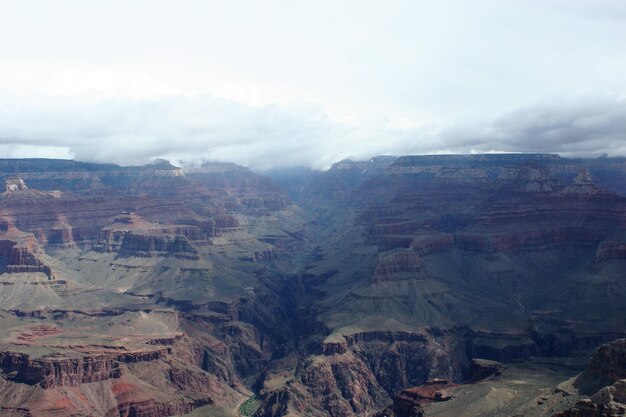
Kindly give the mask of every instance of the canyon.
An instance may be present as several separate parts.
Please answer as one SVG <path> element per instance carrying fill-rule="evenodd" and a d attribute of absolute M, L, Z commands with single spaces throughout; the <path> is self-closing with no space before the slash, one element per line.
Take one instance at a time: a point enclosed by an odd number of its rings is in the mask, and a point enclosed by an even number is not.
<path fill-rule="evenodd" d="M 0 416 L 112 416 L 136 417 L 253 415 L 257 417 L 304 416 L 348 417 L 357 416 L 516 415 L 570 417 L 624 415 L 626 376 L 626 158 L 571 159 L 549 154 L 380 156 L 367 161 L 341 160 L 325 171 L 270 171 L 262 175 L 235 164 L 215 163 L 179 168 L 164 160 L 132 167 L 47 159 L 2 159 L 0 167 L 0 299 Z"/>

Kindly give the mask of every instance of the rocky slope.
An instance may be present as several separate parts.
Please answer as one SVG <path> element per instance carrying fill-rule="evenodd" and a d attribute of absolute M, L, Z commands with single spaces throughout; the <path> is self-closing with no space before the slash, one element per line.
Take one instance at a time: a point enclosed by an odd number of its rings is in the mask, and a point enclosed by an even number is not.
<path fill-rule="evenodd" d="M 367 161 L 340 161 L 325 173 L 312 173 L 287 182 L 293 200 L 270 179 L 233 164 L 209 164 L 181 169 L 163 161 L 138 168 L 54 160 L 0 160 L 5 189 L 0 201 L 0 415 L 65 416 L 166 416 L 220 409 L 232 414 L 253 393 L 261 401 L 255 416 L 361 416 L 394 409 L 394 398 L 436 394 L 425 386 L 442 378 L 454 387 L 492 374 L 477 366 L 478 358 L 507 362 L 539 357 L 559 358 L 586 354 L 602 343 L 625 336 L 626 198 L 620 180 L 626 173 L 623 159 L 570 160 L 551 155 L 485 155 L 473 156 L 382 157 Z M 608 359 L 600 359 L 594 369 L 601 372 Z"/>
<path fill-rule="evenodd" d="M 620 339 L 611 343 L 601 346 L 593 355 L 584 372 L 577 376 L 573 382 L 574 398 L 579 398 L 574 404 L 553 415 L 553 417 L 614 417 L 626 415 L 626 339 Z"/>
<path fill-rule="evenodd" d="M 286 255 L 301 245 L 305 214 L 269 181 L 243 168 L 226 164 L 207 165 L 188 175 L 164 162 L 144 167 L 121 167 L 46 160 L 4 160 L 0 162 L 5 176 L 5 191 L 0 197 L 0 274 L 4 337 L 0 341 L 0 368 L 2 372 L 1 414 L 100 416 L 124 415 L 163 416 L 183 414 L 210 403 L 233 408 L 250 393 L 246 379 L 258 374 L 275 353 L 286 349 L 292 338 L 289 324 L 283 325 L 290 309 L 280 301 L 282 288 L 276 284 L 285 275 L 291 261 Z"/>
<path fill-rule="evenodd" d="M 479 358 L 509 361 L 538 356 L 560 357 L 583 354 L 599 344 L 625 334 L 624 284 L 622 272 L 626 266 L 620 250 L 626 219 L 626 202 L 621 189 L 612 186 L 607 170 L 623 176 L 622 161 L 595 162 L 567 160 L 551 155 L 489 155 L 481 156 L 436 156 L 391 158 L 382 169 L 378 161 L 360 163 L 340 162 L 302 193 L 300 203 L 309 205 L 319 214 L 316 240 L 324 243 L 311 252 L 306 271 L 318 296 L 313 302 L 313 312 L 327 330 L 320 353 L 311 351 L 315 360 L 302 362 L 294 369 L 292 378 L 264 402 L 258 415 L 306 414 L 307 406 L 319 415 L 350 416 L 364 414 L 361 404 L 377 404 L 388 403 L 403 388 L 424 384 L 428 379 L 441 378 L 459 383 L 470 379 L 470 359 Z M 342 395 L 336 375 L 325 372 L 310 380 L 302 377 L 323 365 L 332 369 L 335 360 L 348 360 L 343 369 L 359 369 L 363 360 L 374 377 L 357 378 L 358 371 L 350 371 L 348 395 Z M 384 391 L 385 397 L 374 395 L 355 401 L 349 394 L 365 386 L 370 393 Z"/>

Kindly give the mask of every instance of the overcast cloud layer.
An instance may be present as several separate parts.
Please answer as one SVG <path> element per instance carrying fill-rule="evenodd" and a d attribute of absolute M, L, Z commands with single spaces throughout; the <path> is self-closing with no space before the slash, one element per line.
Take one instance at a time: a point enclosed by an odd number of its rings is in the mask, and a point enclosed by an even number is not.
<path fill-rule="evenodd" d="M 365 158 L 380 154 L 487 152 L 555 152 L 570 156 L 626 155 L 626 3 L 619 0 L 437 1 L 327 1 L 307 2 L 277 1 L 144 1 L 0 1 L 0 125 L 0 157 L 69 157 L 81 160 L 135 164 L 162 157 L 179 162 L 232 161 L 258 169 L 296 165 L 323 168 L 344 157 Z"/>

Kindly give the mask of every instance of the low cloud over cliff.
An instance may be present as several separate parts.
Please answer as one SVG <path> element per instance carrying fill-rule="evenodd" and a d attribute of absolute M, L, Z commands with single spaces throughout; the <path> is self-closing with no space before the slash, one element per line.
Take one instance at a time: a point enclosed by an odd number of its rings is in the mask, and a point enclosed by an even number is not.
<path fill-rule="evenodd" d="M 450 152 L 457 153 L 497 151 L 502 152 L 555 152 L 572 156 L 626 155 L 626 101 L 618 99 L 581 98 L 515 109 L 480 122 L 467 123 L 433 124 L 403 129 L 383 118 L 352 123 L 335 120 L 320 107 L 306 104 L 253 106 L 207 95 L 192 97 L 172 96 L 132 99 L 87 95 L 70 97 L 48 96 L 18 96 L 6 94 L 0 97 L 0 151 L 6 156 L 42 156 L 71 157 L 79 160 L 139 164 L 158 157 L 167 158 L 180 162 L 197 162 L 203 160 L 232 161 L 259 169 L 283 166 L 304 165 L 322 169 L 335 161 L 350 156 L 365 158 L 375 155 Z"/>

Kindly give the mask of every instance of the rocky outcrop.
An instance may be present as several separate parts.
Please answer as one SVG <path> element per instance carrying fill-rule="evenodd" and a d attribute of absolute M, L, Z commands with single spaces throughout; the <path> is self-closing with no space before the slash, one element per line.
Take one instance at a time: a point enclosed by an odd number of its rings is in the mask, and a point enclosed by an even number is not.
<path fill-rule="evenodd" d="M 23 179 L 19 178 L 15 177 L 17 178 L 10 178 L 5 181 L 5 192 L 12 192 L 27 191 L 28 189 Z"/>
<path fill-rule="evenodd" d="M 54 385 L 41 382 L 35 386 L 12 379 L 10 373 L 8 379 L 0 383 L 1 389 L 7 389 L 14 394 L 2 404 L 2 409 L 12 415 L 19 415 L 17 411 L 22 410 L 28 415 L 84 415 L 104 417 L 115 416 L 139 416 L 162 417 L 186 414 L 198 407 L 213 403 L 217 400 L 224 405 L 234 405 L 240 395 L 223 381 L 219 381 L 216 377 L 195 367 L 192 358 L 187 356 L 192 352 L 186 340 L 178 339 L 174 352 L 163 357 L 145 362 L 133 362 L 128 356 L 122 358 L 128 362 L 119 362 L 110 374 L 94 375 L 79 388 L 71 381 L 67 383 Z M 85 394 L 74 397 L 74 391 Z M 58 362 L 57 368 L 63 369 L 64 365 Z M 84 363 L 82 368 L 86 371 L 90 368 Z"/>
<path fill-rule="evenodd" d="M 52 278 L 51 268 L 40 261 L 29 248 L 17 244 L 12 247 L 10 259 L 7 268 L 8 273 L 31 272 L 43 272 L 50 278 Z"/>
<path fill-rule="evenodd" d="M 327 354 L 344 353 L 358 344 L 376 343 L 380 343 L 384 345 L 391 345 L 404 342 L 409 343 L 425 344 L 428 340 L 427 335 L 419 333 L 397 332 L 371 331 L 373 332 L 360 332 L 347 335 L 340 335 L 327 337 L 322 344 L 322 353 Z"/>
<path fill-rule="evenodd" d="M 563 193 L 567 194 L 588 195 L 598 194 L 602 192 L 599 187 L 595 184 L 587 168 L 582 168 L 578 174 L 575 178 L 572 184 L 564 189 Z"/>
<path fill-rule="evenodd" d="M 219 232 L 216 221 L 213 219 L 200 220 L 188 219 L 189 220 L 184 220 L 184 224 L 195 227 L 201 231 L 203 235 L 209 238 L 218 236 Z M 184 235 L 191 240 L 197 240 L 199 239 L 189 235 Z"/>
<path fill-rule="evenodd" d="M 365 332 L 339 337 L 331 336 L 324 341 L 322 349 L 324 355 L 311 357 L 297 368 L 294 380 L 285 384 L 282 388 L 268 394 L 256 416 L 278 416 L 285 412 L 301 413 L 308 409 L 320 415 L 354 417 L 373 410 L 384 408 L 398 392 L 407 387 L 426 384 L 429 379 L 444 376 L 460 380 L 464 379 L 463 348 L 459 346 L 447 348 L 443 353 L 431 340 L 432 335 L 403 332 Z M 447 336 L 440 335 L 438 343 L 442 346 L 448 346 Z"/>
<path fill-rule="evenodd" d="M 13 225 L 9 225 L 7 230 L 0 234 L 0 257 L 5 258 L 6 272 L 11 273 L 33 273 L 40 272 L 46 274 L 49 280 L 54 278 L 51 267 L 42 262 L 39 257 L 42 251 L 39 247 L 33 234 L 28 233 L 24 233 L 16 229 Z"/>
<path fill-rule="evenodd" d="M 11 352 L 0 352 L 0 364 L 2 371 L 10 376 L 14 381 L 33 385 L 37 384 L 44 388 L 52 388 L 56 386 L 74 386 L 84 383 L 101 381 L 120 377 L 122 373 L 118 362 L 114 357 L 104 356 L 73 358 L 52 358 L 30 359 L 28 355 Z"/>
<path fill-rule="evenodd" d="M 518 230 L 513 233 L 501 234 L 478 234 L 460 233 L 455 236 L 455 247 L 463 250 L 485 252 L 503 252 L 518 249 L 523 249 L 542 248 L 547 246 L 563 244 L 569 242 L 596 243 L 608 235 L 607 229 L 602 230 L 594 229 L 581 226 L 544 229 L 526 230 Z"/>
<path fill-rule="evenodd" d="M 447 389 L 457 386 L 444 379 L 433 379 L 420 386 L 404 389 L 401 392 L 398 396 L 394 398 L 394 408 L 401 408 L 395 405 L 397 404 L 408 405 L 407 409 L 414 404 L 421 404 L 433 402 L 447 401 L 452 398 L 448 393 Z"/>
<path fill-rule="evenodd" d="M 542 248 L 567 244 L 595 245 L 614 233 L 616 225 L 625 225 L 626 200 L 614 193 L 601 190 L 594 182 L 589 171 L 578 162 L 570 166 L 554 155 L 485 155 L 479 156 L 431 156 L 398 158 L 387 170 L 385 175 L 364 183 L 354 191 L 353 199 L 362 202 L 362 212 L 357 218 L 356 224 L 368 227 L 368 243 L 377 244 L 380 251 L 410 247 L 423 256 L 456 248 L 479 252 L 501 252 Z"/>
<path fill-rule="evenodd" d="M 14 182 L 0 197 L 0 253 L 3 272 L 39 270 L 49 262 L 66 286 L 29 285 L 42 277 L 6 276 L 2 288 L 6 307 L 15 293 L 32 303 L 0 315 L 8 331 L 1 341 L 7 345 L 0 394 L 9 401 L 16 390 L 44 391 L 46 398 L 15 400 L 14 409 L 35 410 L 34 403 L 59 415 L 101 415 L 155 416 L 186 412 L 208 401 L 231 409 L 253 387 L 263 401 L 256 416 L 309 415 L 353 417 L 388 407 L 403 389 L 406 402 L 388 412 L 420 415 L 422 402 L 446 398 L 423 385 L 436 377 L 459 383 L 497 375 L 499 365 L 471 359 L 479 356 L 504 361 L 579 353 L 623 332 L 622 236 L 626 222 L 626 199 L 606 184 L 607 175 L 583 161 L 571 161 L 549 155 L 481 155 L 384 158 L 364 162 L 342 161 L 301 187 L 299 208 L 268 179 L 232 164 L 207 164 L 184 173 L 167 163 L 131 168 L 52 161 L 36 172 L 34 161 L 17 162 L 2 173 L 27 179 L 28 187 Z M 18 333 L 16 320 L 42 321 L 76 333 L 60 335 L 49 329 Z M 84 383 L 85 405 L 62 403 L 79 395 L 64 395 Z M 94 352 L 93 345 L 111 343 L 120 349 Z M 87 339 L 82 348 L 66 346 L 72 338 Z M 155 312 L 177 312 L 175 317 L 154 319 Z M 23 244 L 10 230 L 30 236 Z M 598 310 L 597 299 L 606 304 L 606 314 Z M 146 344 L 138 348 L 138 333 Z M 618 394 L 609 390 L 613 403 Z"/>
<path fill-rule="evenodd" d="M 44 159 L 0 159 L 0 170 L 5 178 L 10 179 L 18 177 L 23 180 L 36 183 L 37 188 L 49 190 L 60 189 L 65 189 L 79 181 L 100 181 L 104 182 L 115 181 L 121 181 L 132 178 L 157 178 L 178 177 L 184 175 L 181 169 L 173 166 L 166 161 L 161 161 L 143 166 L 133 166 L 123 167 L 111 164 L 97 164 L 66 160 Z"/>
<path fill-rule="evenodd" d="M 308 413 L 341 417 L 351 417 L 364 414 L 371 410 L 382 408 L 388 400 L 388 397 L 364 362 L 350 354 L 327 357 L 323 360 L 315 358 L 304 363 L 297 379 L 281 388 L 269 394 L 255 414 L 255 417 L 276 417 L 284 415 L 287 411 L 299 414 Z"/>
<path fill-rule="evenodd" d="M 115 217 L 113 226 L 102 228 L 96 249 L 101 251 L 118 253 L 123 256 L 131 256 L 146 257 L 171 255 L 188 259 L 198 259 L 197 250 L 189 241 L 194 241 L 201 245 L 205 244 L 207 237 L 199 227 L 188 225 L 162 225 L 151 223 L 131 212 L 126 212 L 119 216 Z"/>
<path fill-rule="evenodd" d="M 212 400 L 208 399 L 191 401 L 182 398 L 169 402 L 162 402 L 155 399 L 140 402 L 129 400 L 129 402 L 122 402 L 116 408 L 105 415 L 105 417 L 132 417 L 136 416 L 147 417 L 157 417 L 178 416 L 190 413 L 196 408 L 204 405 L 211 404 Z"/>
<path fill-rule="evenodd" d="M 600 243 L 596 252 L 596 266 L 600 266 L 608 261 L 613 260 L 621 260 L 626 259 L 626 239 L 620 238 L 622 239 L 608 239 Z"/>
<path fill-rule="evenodd" d="M 435 233 L 432 234 L 414 237 L 411 242 L 410 248 L 422 256 L 434 253 L 444 252 L 453 248 L 455 243 L 455 237 L 453 234 Z"/>
<path fill-rule="evenodd" d="M 626 379 L 622 379 L 608 386 L 602 388 L 589 398 L 584 398 L 578 401 L 573 407 L 569 408 L 562 412 L 553 415 L 553 417 L 621 417 L 626 416 Z"/>
<path fill-rule="evenodd" d="M 439 155 L 417 156 L 404 156 L 397 159 L 390 167 L 388 172 L 395 175 L 418 175 L 436 180 L 443 183 L 476 184 L 492 184 L 497 182 L 510 184 L 529 191 L 548 191 L 555 182 L 552 172 L 548 168 L 551 164 L 560 162 L 558 155 L 540 154 L 505 154 L 501 155 Z"/>
<path fill-rule="evenodd" d="M 46 357 L 31 359 L 27 354 L 12 352 L 0 352 L 0 367 L 4 373 L 10 375 L 12 380 L 32 385 L 37 384 L 44 388 L 52 388 L 58 386 L 76 386 L 80 384 L 107 380 L 111 378 L 118 378 L 123 374 L 119 363 L 126 363 L 147 362 L 162 359 L 172 351 L 168 348 L 156 349 L 158 350 L 127 352 L 115 355 L 98 355 L 69 358 Z"/>
<path fill-rule="evenodd" d="M 388 156 L 382 156 L 373 158 L 367 161 L 359 161 L 348 159 L 337 162 L 331 166 L 329 170 L 319 175 L 300 192 L 300 204 L 305 207 L 313 207 L 324 210 L 330 208 L 351 204 L 355 202 L 352 192 L 369 180 L 375 179 L 379 175 L 384 174 L 388 168 L 396 159 L 396 157 Z"/>
<path fill-rule="evenodd" d="M 404 389 L 393 399 L 393 405 L 376 414 L 375 417 L 424 417 L 424 412 L 422 408 L 422 404 L 434 402 L 446 401 L 452 398 L 448 393 L 449 389 L 456 385 L 444 379 L 433 379 L 420 386 Z"/>
<path fill-rule="evenodd" d="M 554 414 L 553 417 L 621 417 L 626 416 L 626 380 L 622 380 L 610 386 L 603 388 L 590 398 L 586 398 L 577 402 L 574 406 L 560 413 Z"/>
<path fill-rule="evenodd" d="M 128 232 L 124 237 L 118 253 L 121 255 L 129 255 L 142 257 L 161 256 L 170 256 L 183 257 L 187 259 L 198 259 L 197 251 L 184 236 L 176 235 L 147 235 Z"/>
<path fill-rule="evenodd" d="M 548 167 L 540 163 L 533 163 L 529 164 L 526 164 L 521 167 L 513 183 L 513 187 L 528 193 L 544 193 L 554 191 L 558 184 L 557 180 Z"/>
<path fill-rule="evenodd" d="M 591 396 L 583 398 L 572 407 L 562 412 L 556 414 L 552 417 L 617 417 L 626 415 L 626 339 L 620 339 L 611 343 L 601 346 L 593 355 L 585 371 L 577 377 L 574 385 L 583 394 Z"/>
<path fill-rule="evenodd" d="M 224 172 L 210 173 L 193 173 L 188 177 L 183 174 L 182 170 L 163 161 L 141 167 L 122 167 L 57 160 L 0 160 L 0 167 L 5 166 L 4 178 L 19 176 L 29 182 L 30 190 L 11 179 L 11 189 L 16 191 L 2 193 L 3 207 L 0 214 L 12 217 L 14 226 L 24 231 L 33 233 L 41 246 L 96 248 L 116 252 L 119 240 L 107 235 L 124 228 L 110 226 L 122 224 L 136 215 L 148 223 L 164 229 L 159 234 L 181 235 L 196 245 L 211 245 L 211 238 L 238 231 L 243 231 L 252 226 L 254 221 L 241 226 L 237 217 L 243 214 L 250 216 L 268 215 L 277 211 L 290 211 L 293 203 L 266 178 L 234 165 Z M 140 227 L 133 230 L 136 234 L 155 234 L 153 229 L 148 233 Z"/>
<path fill-rule="evenodd" d="M 468 376 L 467 381 L 471 382 L 475 382 L 483 380 L 491 377 L 500 375 L 503 367 L 501 363 L 494 361 L 477 358 L 472 359 L 468 372 Z"/>
<path fill-rule="evenodd" d="M 231 231 L 240 227 L 239 221 L 235 217 L 231 215 L 224 214 L 222 215 L 218 215 L 212 218 L 217 228 L 222 231 Z"/>
<path fill-rule="evenodd" d="M 576 384 L 584 393 L 592 393 L 599 388 L 605 386 L 610 385 L 619 380 L 626 379 L 626 339 L 619 339 L 611 343 L 603 345 L 594 353 L 585 371 L 577 379 Z"/>
<path fill-rule="evenodd" d="M 379 258 L 371 280 L 372 283 L 379 283 L 391 281 L 408 280 L 425 280 L 431 278 L 423 265 L 417 252 L 409 250 L 407 251 L 396 251 L 388 254 L 382 255 Z"/>

